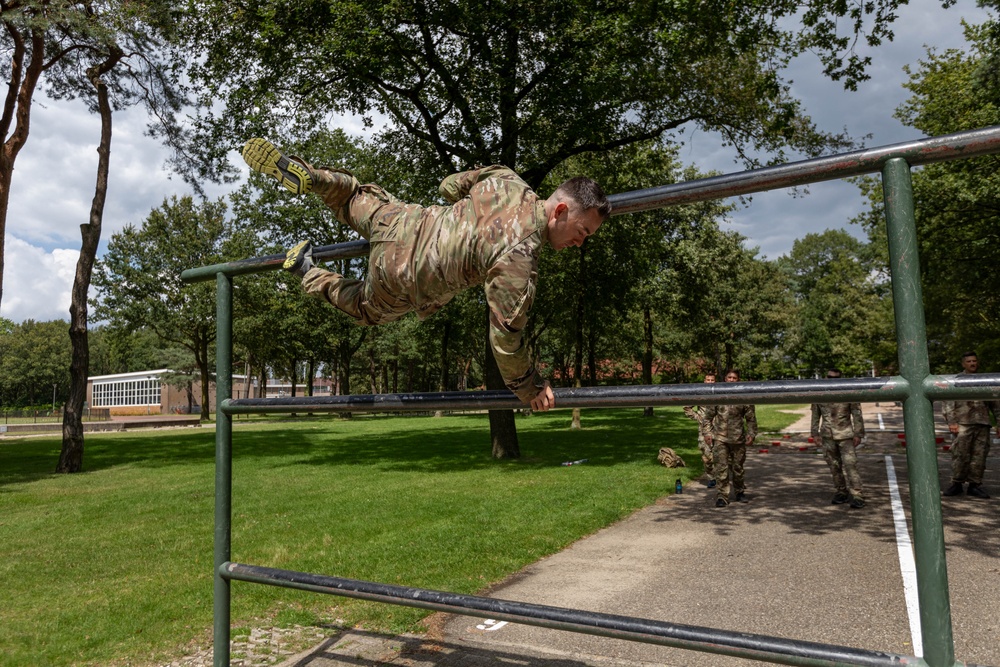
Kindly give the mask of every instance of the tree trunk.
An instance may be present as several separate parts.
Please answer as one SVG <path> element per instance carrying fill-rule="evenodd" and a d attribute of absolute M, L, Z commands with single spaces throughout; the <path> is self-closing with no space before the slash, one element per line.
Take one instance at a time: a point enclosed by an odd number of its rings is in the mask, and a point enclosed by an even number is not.
<path fill-rule="evenodd" d="M 440 365 L 439 386 L 438 390 L 441 392 L 447 391 L 448 383 L 448 347 L 451 322 L 447 319 L 444 325 L 444 329 L 440 349 Z M 435 412 L 435 417 L 442 417 L 444 413 L 440 410 Z"/>
<path fill-rule="evenodd" d="M 570 426 L 571 430 L 579 430 L 582 428 L 581 417 L 581 409 L 577 407 L 572 409 L 572 417 Z M 577 375 L 574 386 L 578 388 L 582 386 L 579 375 Z"/>
<path fill-rule="evenodd" d="M 644 349 L 642 361 L 642 384 L 647 385 L 652 385 L 653 337 L 653 327 L 651 311 L 647 304 L 643 309 L 644 321 Z M 643 417 L 653 417 L 654 413 L 653 407 L 648 406 L 643 409 Z"/>
<path fill-rule="evenodd" d="M 211 374 L 209 370 L 208 359 L 208 343 L 204 336 L 199 334 L 197 344 L 199 351 L 196 355 L 196 361 L 198 364 L 201 377 L 201 405 L 199 418 L 203 421 L 210 421 L 210 392 Z"/>
<path fill-rule="evenodd" d="M 496 459 L 513 459 L 520 458 L 520 453 L 514 412 L 510 410 L 489 410 L 489 416 L 492 450 L 492 456 Z M 497 365 L 488 334 L 485 343 L 486 348 L 485 361 L 485 381 L 487 390 L 506 389 L 506 385 Z M 490 311 L 487 307 L 487 319 Z"/>
<path fill-rule="evenodd" d="M 87 70 L 88 77 L 96 89 L 101 122 L 101 136 L 98 150 L 99 158 L 95 191 L 88 224 L 81 225 L 82 246 L 77 264 L 71 296 L 69 332 L 72 350 L 70 391 L 63 414 L 62 446 L 56 473 L 75 473 L 83 470 L 84 436 L 82 421 L 83 407 L 85 402 L 89 361 L 87 296 L 100 237 L 107 191 L 112 129 L 112 115 L 107 89 L 100 77 L 114 67 L 124 54 L 115 47 L 110 56 L 102 63 Z"/>
<path fill-rule="evenodd" d="M 30 32 L 30 59 L 28 65 L 24 67 L 24 57 L 29 51 L 24 34 L 9 22 L 6 27 L 12 46 L 9 52 L 10 69 L 6 99 L 0 123 L 0 137 L 8 137 L 0 150 L 0 301 L 2 301 L 3 285 L 6 220 L 9 208 L 9 198 L 15 159 L 26 142 L 29 134 L 29 123 L 32 98 L 44 65 L 46 54 L 43 28 L 37 27 Z M 14 132 L 9 131 L 14 123 Z"/>

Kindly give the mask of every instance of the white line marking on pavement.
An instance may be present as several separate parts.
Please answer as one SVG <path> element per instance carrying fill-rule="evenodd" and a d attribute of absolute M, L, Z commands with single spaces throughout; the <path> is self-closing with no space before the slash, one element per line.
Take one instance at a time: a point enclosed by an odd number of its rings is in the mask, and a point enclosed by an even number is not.
<path fill-rule="evenodd" d="M 885 430 L 882 414 L 881 412 L 877 413 L 877 414 L 879 425 L 880 430 Z"/>
<path fill-rule="evenodd" d="M 896 535 L 897 547 L 900 569 L 903 581 L 904 595 L 909 621 L 913 650 L 916 657 L 923 657 L 916 573 L 912 545 L 900 496 L 893 462 L 891 456 L 885 455 L 885 462 Z"/>
<path fill-rule="evenodd" d="M 479 624 L 475 627 L 480 630 L 490 631 L 494 631 L 500 629 L 508 623 L 507 621 L 497 621 L 493 619 L 486 619 L 483 624 Z"/>

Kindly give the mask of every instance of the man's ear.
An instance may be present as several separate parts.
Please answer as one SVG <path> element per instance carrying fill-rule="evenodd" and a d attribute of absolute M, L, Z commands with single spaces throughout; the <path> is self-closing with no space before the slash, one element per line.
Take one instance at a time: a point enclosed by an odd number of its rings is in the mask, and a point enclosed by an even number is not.
<path fill-rule="evenodd" d="M 558 218 L 567 212 L 569 208 L 567 203 L 559 201 L 556 205 L 553 211 L 554 215 Z"/>

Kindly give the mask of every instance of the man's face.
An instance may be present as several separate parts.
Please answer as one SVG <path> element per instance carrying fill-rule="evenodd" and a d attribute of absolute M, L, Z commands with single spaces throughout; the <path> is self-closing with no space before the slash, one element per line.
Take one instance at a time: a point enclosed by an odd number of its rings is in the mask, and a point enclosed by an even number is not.
<path fill-rule="evenodd" d="M 838 379 L 842 377 L 843 376 L 839 373 L 828 373 L 827 376 L 828 379 Z"/>
<path fill-rule="evenodd" d="M 725 382 L 738 382 L 740 379 L 739 374 L 735 372 L 728 372 L 725 377 Z"/>
<path fill-rule="evenodd" d="M 556 251 L 571 246 L 581 246 L 587 237 L 595 233 L 602 223 L 601 217 L 596 208 L 582 211 L 560 202 L 555 210 L 553 218 L 549 220 L 548 231 L 549 242 Z"/>
<path fill-rule="evenodd" d="M 704 383 L 715 383 L 716 381 L 716 376 L 713 374 L 706 374 L 704 379 Z"/>
<path fill-rule="evenodd" d="M 978 357 L 974 355 L 970 355 L 962 358 L 962 365 L 964 370 L 968 373 L 973 373 L 977 372 L 978 368 Z"/>

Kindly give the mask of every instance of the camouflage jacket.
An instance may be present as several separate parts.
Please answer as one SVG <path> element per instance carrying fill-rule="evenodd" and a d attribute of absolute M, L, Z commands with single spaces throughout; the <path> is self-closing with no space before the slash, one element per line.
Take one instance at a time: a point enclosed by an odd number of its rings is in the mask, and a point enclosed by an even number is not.
<path fill-rule="evenodd" d="M 704 437 L 730 444 L 745 443 L 748 437 L 752 439 L 757 436 L 757 423 L 754 405 L 710 405 L 704 407 L 702 415 Z"/>
<path fill-rule="evenodd" d="M 950 425 L 956 424 L 967 425 L 990 425 L 990 412 L 1000 421 L 1000 401 L 942 401 L 942 411 L 946 422 Z"/>
<path fill-rule="evenodd" d="M 855 438 L 864 438 L 865 434 L 861 410 L 859 403 L 826 403 L 826 404 L 812 404 L 811 434 L 815 437 L 819 436 L 835 440 L 843 440 Z"/>
<path fill-rule="evenodd" d="M 437 311 L 461 291 L 473 285 L 485 283 L 485 292 L 490 311 L 490 343 L 505 384 L 525 403 L 536 396 L 543 382 L 533 365 L 521 335 L 534 299 L 539 251 L 548 239 L 544 203 L 514 171 L 502 166 L 490 166 L 448 176 L 440 185 L 440 193 L 452 206 L 413 207 L 413 214 L 404 213 L 386 234 L 372 239 L 373 243 L 406 239 L 406 243 L 393 244 L 393 257 L 386 257 L 386 266 L 402 284 L 390 286 L 404 290 L 421 319 Z"/>

